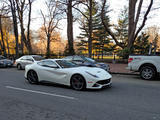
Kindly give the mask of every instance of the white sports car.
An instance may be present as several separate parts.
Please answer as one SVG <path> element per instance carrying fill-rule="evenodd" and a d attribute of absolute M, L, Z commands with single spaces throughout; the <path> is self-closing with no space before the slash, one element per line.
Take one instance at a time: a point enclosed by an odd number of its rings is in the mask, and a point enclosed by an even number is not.
<path fill-rule="evenodd" d="M 28 65 L 25 68 L 25 77 L 29 82 L 30 83 L 34 84 L 36 83 L 45 81 L 52 82 L 69 86 L 76 90 L 82 90 L 86 88 L 99 89 L 106 86 L 110 86 L 112 82 L 111 79 L 112 76 L 109 73 L 102 69 L 101 68 L 91 67 L 78 66 L 71 62 L 65 60 L 59 59 L 48 59 Z"/>

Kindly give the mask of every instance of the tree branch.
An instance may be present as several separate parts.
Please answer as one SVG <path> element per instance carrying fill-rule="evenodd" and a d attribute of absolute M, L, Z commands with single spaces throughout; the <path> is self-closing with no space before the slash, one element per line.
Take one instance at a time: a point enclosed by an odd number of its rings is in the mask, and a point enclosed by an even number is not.
<path fill-rule="evenodd" d="M 105 12 L 104 8 L 105 9 L 106 0 L 104 0 L 103 5 L 102 3 L 101 16 L 102 24 L 103 24 L 106 31 L 112 38 L 116 43 L 116 44 L 122 48 L 124 48 L 124 46 L 120 43 L 119 42 L 112 31 L 110 30 L 108 26 L 105 22 L 104 16 Z"/>
<path fill-rule="evenodd" d="M 89 21 L 89 19 L 82 11 L 77 8 L 73 6 L 74 10 L 75 9 L 79 12 Z"/>
<path fill-rule="evenodd" d="M 135 40 L 136 38 L 141 30 L 142 30 L 145 25 L 147 18 L 148 15 L 151 10 L 153 4 L 153 0 L 150 0 L 150 3 L 148 8 L 144 16 L 144 17 L 143 21 L 141 25 L 137 31 L 134 37 Z"/>

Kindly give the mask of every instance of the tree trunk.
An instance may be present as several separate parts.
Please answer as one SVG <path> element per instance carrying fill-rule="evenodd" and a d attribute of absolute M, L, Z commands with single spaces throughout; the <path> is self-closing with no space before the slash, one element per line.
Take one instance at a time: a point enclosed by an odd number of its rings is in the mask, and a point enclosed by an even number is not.
<path fill-rule="evenodd" d="M 46 57 L 49 58 L 50 56 L 50 41 L 51 43 L 50 38 L 51 37 L 49 33 L 47 36 L 47 44 Z"/>
<path fill-rule="evenodd" d="M 29 4 L 28 17 L 27 32 L 27 37 L 25 34 L 24 23 L 22 22 L 24 22 L 23 18 L 24 14 L 25 0 L 21 1 L 20 3 L 20 1 L 16 1 L 18 16 L 19 14 L 19 18 L 21 30 L 21 41 L 23 41 L 30 55 L 31 53 L 32 55 L 32 50 L 30 38 L 30 28 L 31 14 L 31 8 L 32 2 L 29 0 L 27 1 L 29 2 L 28 6 Z"/>
<path fill-rule="evenodd" d="M 89 21 L 89 32 L 88 45 L 88 52 L 89 54 L 88 55 L 91 59 L 92 55 L 92 30 L 93 32 L 92 27 L 92 0 L 89 0 L 89 7 L 90 5 L 89 10 L 89 16 L 90 14 Z"/>
<path fill-rule="evenodd" d="M 69 53 L 67 54 L 72 55 L 74 55 L 75 54 L 73 40 L 73 22 L 72 7 L 72 0 L 68 0 L 67 11 L 67 30 L 68 44 L 69 49 L 68 47 L 69 50 Z"/>
<path fill-rule="evenodd" d="M 21 40 L 21 53 L 23 56 L 24 52 L 24 43 L 22 38 Z"/>
<path fill-rule="evenodd" d="M 129 0 L 129 10 L 128 15 L 129 19 L 128 34 L 128 43 L 127 48 L 130 49 L 131 49 L 134 39 L 135 31 L 134 25 L 135 23 L 134 19 L 135 21 L 135 11 L 137 0 Z"/>
<path fill-rule="evenodd" d="M 19 49 L 18 38 L 18 28 L 17 23 L 18 25 L 17 20 L 16 12 L 15 1 L 13 0 L 9 0 L 10 2 L 11 9 L 13 21 L 14 34 L 15 36 L 16 45 L 15 49 L 16 53 L 16 58 L 20 57 L 19 56 L 18 47 Z"/>
<path fill-rule="evenodd" d="M 150 0 L 150 3 L 145 13 L 143 18 L 142 23 L 138 29 L 135 28 L 137 28 L 137 24 L 139 20 L 139 17 L 140 15 L 143 2 L 143 0 L 139 0 L 139 4 L 137 5 L 138 7 L 136 11 L 136 6 L 137 0 L 129 0 L 129 20 L 128 35 L 128 43 L 127 48 L 130 49 L 131 49 L 134 43 L 134 42 L 136 39 L 138 35 L 145 25 L 146 21 L 147 21 L 147 17 L 149 13 L 151 10 L 153 4 L 153 0 Z M 135 16 L 136 13 L 136 18 Z"/>
<path fill-rule="evenodd" d="M 7 34 L 6 37 L 6 41 L 7 45 L 8 55 L 10 55 L 10 51 L 8 39 L 9 34 Z"/>
<path fill-rule="evenodd" d="M 29 9 L 28 20 L 27 33 L 28 47 L 29 54 L 32 54 L 32 47 L 30 37 L 30 26 L 31 18 L 32 4 L 31 0 L 27 0 L 29 1 Z"/>
<path fill-rule="evenodd" d="M 1 49 L 0 50 L 0 54 L 1 54 L 3 47 L 1 42 L 0 40 L 0 45 Z"/>
<path fill-rule="evenodd" d="M 1 35 L 2 47 L 3 45 L 2 50 L 5 57 L 6 55 L 6 49 L 4 39 L 4 37 L 2 25 L 2 18 L 0 14 L 0 31 Z"/>

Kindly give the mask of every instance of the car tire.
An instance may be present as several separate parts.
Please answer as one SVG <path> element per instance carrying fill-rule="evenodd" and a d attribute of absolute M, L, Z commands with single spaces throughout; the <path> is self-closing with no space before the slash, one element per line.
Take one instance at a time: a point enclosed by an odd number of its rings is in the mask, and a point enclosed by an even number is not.
<path fill-rule="evenodd" d="M 27 75 L 27 79 L 30 84 L 37 84 L 38 82 L 38 77 L 37 73 L 33 70 L 29 70 L 31 71 L 28 71 Z"/>
<path fill-rule="evenodd" d="M 85 89 L 86 87 L 86 83 L 84 77 L 82 75 L 76 74 L 77 75 L 73 75 L 71 79 L 71 87 L 75 90 L 76 90 L 80 91 Z"/>
<path fill-rule="evenodd" d="M 156 74 L 156 72 L 154 68 L 150 66 L 143 66 L 140 70 L 140 74 L 141 78 L 147 80 L 151 80 L 155 78 Z"/>
<path fill-rule="evenodd" d="M 21 64 L 17 64 L 17 68 L 18 70 L 22 70 L 22 68 Z"/>

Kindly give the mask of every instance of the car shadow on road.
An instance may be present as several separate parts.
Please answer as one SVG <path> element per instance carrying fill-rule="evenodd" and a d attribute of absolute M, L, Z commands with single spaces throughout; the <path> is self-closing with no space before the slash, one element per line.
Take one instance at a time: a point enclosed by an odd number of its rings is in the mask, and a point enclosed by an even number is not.
<path fill-rule="evenodd" d="M 65 89 L 70 90 L 81 92 L 100 92 L 108 90 L 111 90 L 113 86 L 111 87 L 112 86 L 101 88 L 103 89 L 85 89 L 80 91 L 76 90 L 73 89 L 69 86 L 64 85 L 55 83 L 44 81 L 42 82 L 37 83 L 39 84 L 33 84 L 36 85 L 43 86 L 52 87 Z M 26 82 L 29 84 L 27 81 Z"/>
<path fill-rule="evenodd" d="M 160 81 L 160 76 L 156 76 L 154 79 L 150 80 L 145 80 L 140 77 L 141 76 L 136 75 L 136 76 L 133 77 L 137 80 L 146 81 L 153 81 L 151 82 L 156 81 Z"/>

